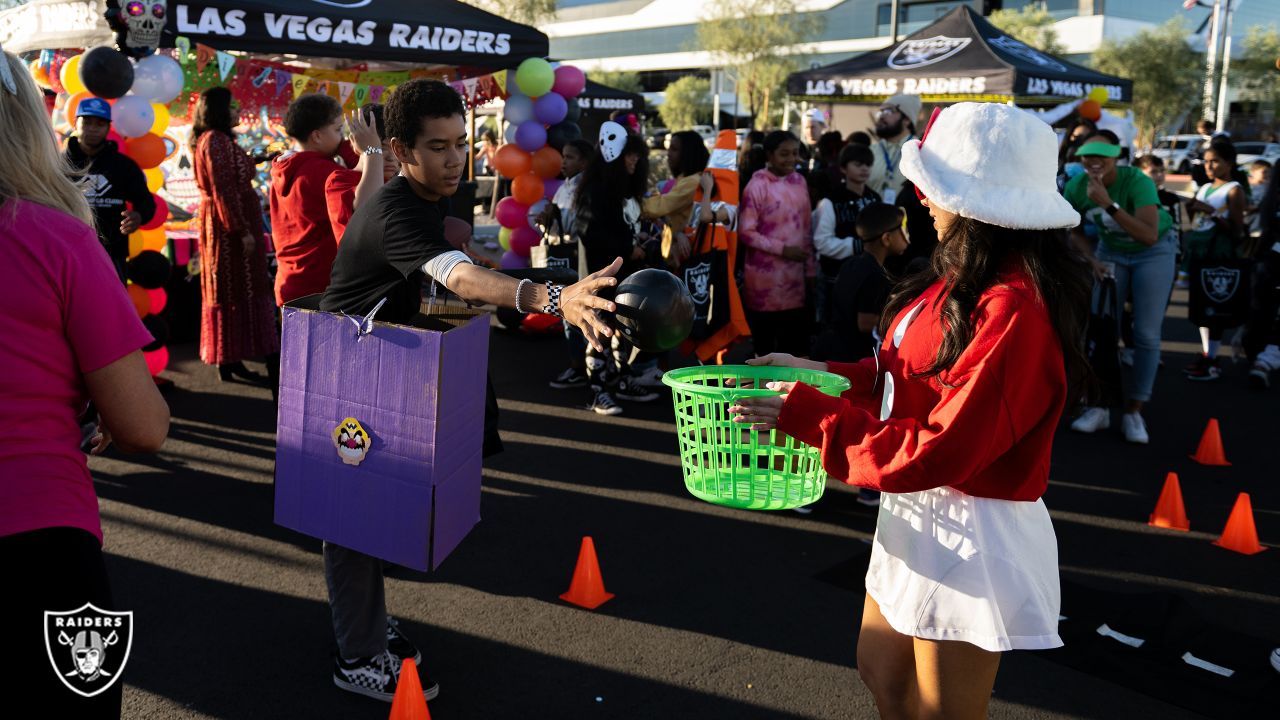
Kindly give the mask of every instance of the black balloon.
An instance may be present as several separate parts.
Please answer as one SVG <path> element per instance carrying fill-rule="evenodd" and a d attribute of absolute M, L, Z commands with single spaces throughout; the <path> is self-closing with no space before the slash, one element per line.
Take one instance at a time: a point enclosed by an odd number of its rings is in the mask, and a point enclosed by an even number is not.
<path fill-rule="evenodd" d="M 576 123 L 578 122 L 581 116 L 581 106 L 579 100 L 571 98 L 567 100 L 567 111 L 566 116 L 563 122 Z"/>
<path fill-rule="evenodd" d="M 153 338 L 152 342 L 142 348 L 143 352 L 151 352 L 167 345 L 170 337 L 170 328 L 168 323 L 163 317 L 153 314 L 148 314 L 142 320 L 143 325 Z"/>
<path fill-rule="evenodd" d="M 134 80 L 134 67 L 126 56 L 113 48 L 101 46 L 88 50 L 81 59 L 79 71 L 81 80 L 90 93 L 100 98 L 113 99 L 124 96 L 132 87 Z"/>
<path fill-rule="evenodd" d="M 650 268 L 635 273 L 617 286 L 614 301 L 617 307 L 611 323 L 625 338 L 641 350 L 651 352 L 665 351 L 679 345 L 691 332 L 694 316 L 694 304 L 686 285 L 673 274 L 664 270 Z"/>
<path fill-rule="evenodd" d="M 572 140 L 577 139 L 582 137 L 581 128 L 575 123 L 566 120 L 550 127 L 547 133 L 547 143 L 558 151 L 562 151 L 565 144 Z"/>
<path fill-rule="evenodd" d="M 163 287 L 170 277 L 172 266 L 169 260 L 162 254 L 153 250 L 144 250 L 127 262 L 127 276 L 129 280 L 143 288 L 152 289 Z"/>

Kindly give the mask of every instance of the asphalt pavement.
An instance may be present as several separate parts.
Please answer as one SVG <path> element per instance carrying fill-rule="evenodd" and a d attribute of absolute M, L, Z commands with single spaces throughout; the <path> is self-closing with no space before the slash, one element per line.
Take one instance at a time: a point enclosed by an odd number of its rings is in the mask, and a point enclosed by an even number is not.
<path fill-rule="evenodd" d="M 491 372 L 500 399 L 505 452 L 484 462 L 482 521 L 435 574 L 390 569 L 386 582 L 388 608 L 424 652 L 424 667 L 442 686 L 430 709 L 433 718 L 875 718 L 874 705 L 853 667 L 865 568 L 876 511 L 855 503 L 852 489 L 833 482 L 811 515 L 730 510 L 694 500 L 681 485 L 669 394 L 608 419 L 586 411 L 587 391 L 556 391 L 546 385 L 566 359 L 561 340 L 495 331 L 491 338 Z M 156 457 L 101 457 L 90 462 L 101 503 L 108 565 L 119 608 L 135 612 L 134 646 L 125 673 L 125 718 L 386 718 L 389 706 L 335 689 L 331 679 L 332 638 L 318 541 L 277 526 L 272 522 L 275 409 L 266 388 L 221 382 L 188 344 L 173 347 L 170 439 Z M 1113 430 L 1091 437 L 1059 432 L 1047 496 L 1058 536 L 1062 579 L 1074 587 L 1179 598 L 1221 627 L 1267 642 L 1280 639 L 1280 551 L 1245 557 L 1213 546 L 1238 492 L 1249 492 L 1262 542 L 1280 540 L 1280 494 L 1276 473 L 1279 386 L 1262 395 L 1248 390 L 1242 367 L 1215 383 L 1190 383 L 1180 376 L 1195 338 L 1178 301 L 1168 317 L 1165 360 L 1147 416 L 1153 444 L 1131 447 Z M 995 718 L 1193 718 L 1201 715 L 1178 705 L 1174 677 L 1159 691 L 1122 675 L 1055 661 L 1051 653 L 1013 652 L 1003 659 L 990 710 Z M 605 584 L 617 597 L 591 612 L 561 602 L 584 535 L 593 536 Z M 1168 471 L 1179 472 L 1192 531 L 1184 534 L 1145 524 Z M 1209 417 L 1219 418 L 1231 468 L 1201 467 L 1187 458 Z"/>

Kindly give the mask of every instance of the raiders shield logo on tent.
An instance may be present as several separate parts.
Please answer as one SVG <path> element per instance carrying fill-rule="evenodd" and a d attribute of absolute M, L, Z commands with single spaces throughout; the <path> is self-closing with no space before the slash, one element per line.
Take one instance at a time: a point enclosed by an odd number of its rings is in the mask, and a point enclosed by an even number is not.
<path fill-rule="evenodd" d="M 120 678 L 130 652 L 133 627 L 133 612 L 104 611 L 88 603 L 77 610 L 65 612 L 46 611 L 44 615 L 44 631 L 48 656 L 54 670 L 65 685 L 74 692 L 85 697 L 93 697 L 105 691 Z"/>
<path fill-rule="evenodd" d="M 1216 267 L 1212 268 L 1201 268 L 1201 284 L 1206 296 L 1215 302 L 1222 303 L 1231 299 L 1240 285 L 1241 275 L 1241 270 L 1224 267 Z"/>
<path fill-rule="evenodd" d="M 940 62 L 960 52 L 972 42 L 972 38 L 956 38 L 939 35 L 930 38 L 904 41 L 889 55 L 886 62 L 887 66 L 894 69 L 911 69 Z"/>

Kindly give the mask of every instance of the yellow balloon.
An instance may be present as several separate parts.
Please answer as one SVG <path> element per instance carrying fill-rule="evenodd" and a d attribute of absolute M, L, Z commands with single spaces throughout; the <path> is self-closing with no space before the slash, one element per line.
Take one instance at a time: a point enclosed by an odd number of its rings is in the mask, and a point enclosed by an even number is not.
<path fill-rule="evenodd" d="M 60 80 L 66 92 L 73 95 L 87 90 L 80 78 L 79 67 L 82 55 L 77 55 L 70 58 L 65 62 L 60 71 Z"/>
<path fill-rule="evenodd" d="M 171 116 L 166 105 L 154 103 L 151 106 L 154 112 L 155 120 L 149 131 L 149 132 L 159 136 L 163 136 L 171 121 Z"/>
<path fill-rule="evenodd" d="M 164 228 L 160 227 L 152 230 L 141 230 L 143 249 L 147 250 L 162 251 L 167 244 L 167 237 Z"/>
<path fill-rule="evenodd" d="M 1108 93 L 1105 87 L 1095 87 L 1088 94 L 1087 98 L 1103 105 L 1108 99 Z"/>
<path fill-rule="evenodd" d="M 131 234 L 128 238 L 128 257 L 131 258 L 139 254 L 144 249 L 144 241 L 142 233 L 144 231 L 139 230 Z"/>
<path fill-rule="evenodd" d="M 147 183 L 148 189 L 153 193 L 157 192 L 164 186 L 164 176 L 162 170 L 158 167 L 143 170 Z"/>

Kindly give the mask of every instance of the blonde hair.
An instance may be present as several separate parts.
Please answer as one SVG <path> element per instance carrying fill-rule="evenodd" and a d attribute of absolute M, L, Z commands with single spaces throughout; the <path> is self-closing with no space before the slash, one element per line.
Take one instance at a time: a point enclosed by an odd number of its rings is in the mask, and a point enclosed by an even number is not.
<path fill-rule="evenodd" d="M 62 211 L 92 226 L 93 217 L 83 191 L 71 178 L 83 174 L 74 170 L 67 162 L 58 148 L 40 91 L 36 87 L 25 64 L 10 52 L 0 52 L 0 61 L 6 62 L 16 84 L 17 93 L 11 93 L 0 83 L 0 202 L 8 206 L 9 215 L 16 213 L 16 204 L 8 201 L 19 199 L 36 203 Z"/>

